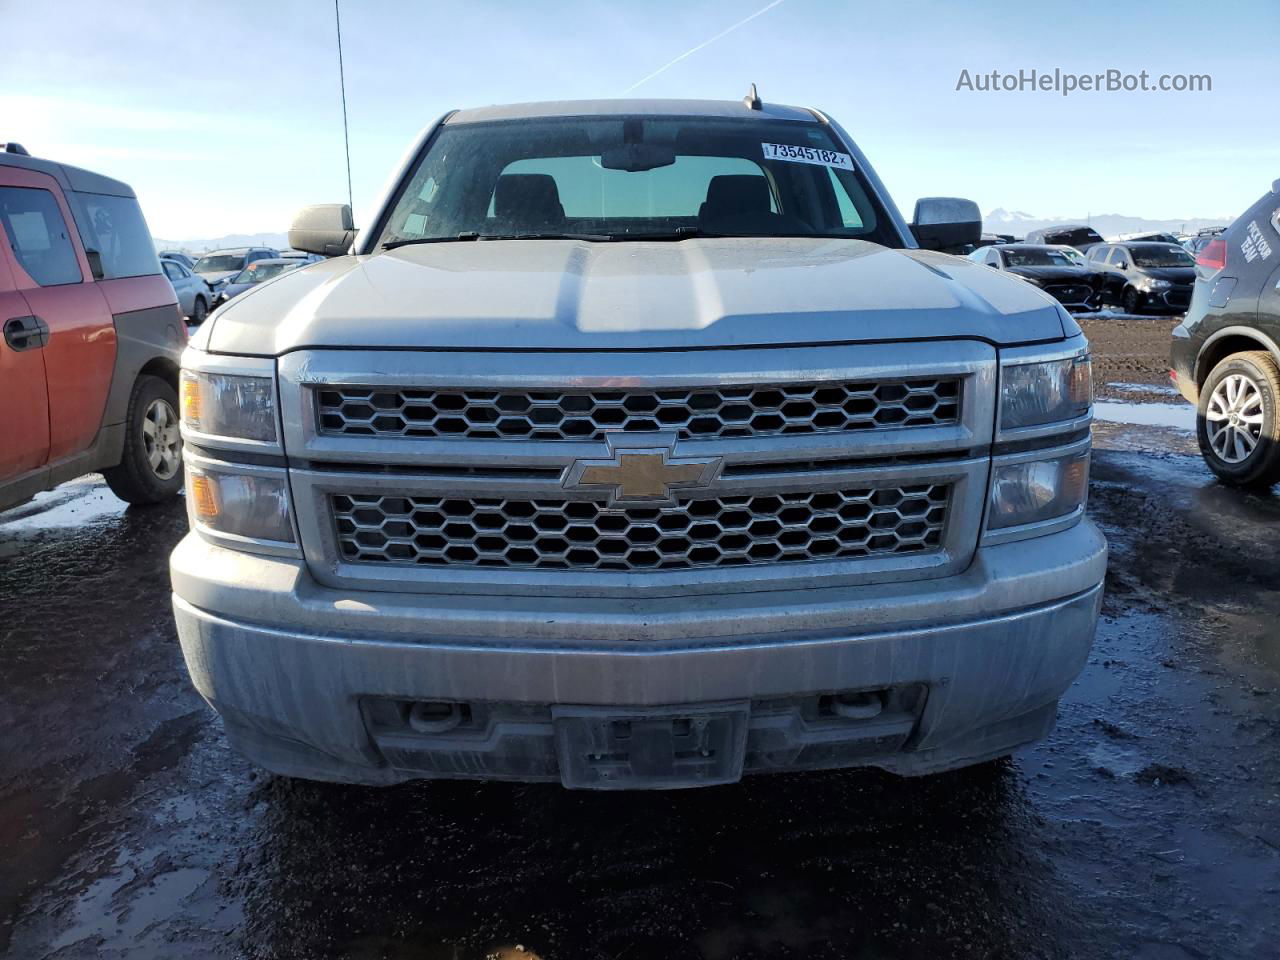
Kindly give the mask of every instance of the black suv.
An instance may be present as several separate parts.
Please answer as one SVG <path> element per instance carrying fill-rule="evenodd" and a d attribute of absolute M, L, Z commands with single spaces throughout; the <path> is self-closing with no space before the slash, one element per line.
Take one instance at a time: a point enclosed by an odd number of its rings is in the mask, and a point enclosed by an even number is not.
<path fill-rule="evenodd" d="M 1068 245 L 1085 252 L 1094 245 L 1103 242 L 1103 238 L 1092 228 L 1084 225 L 1060 225 L 1027 232 L 1024 242 L 1029 244 L 1048 245 Z"/>
<path fill-rule="evenodd" d="M 1089 265 L 1100 272 L 1102 297 L 1107 303 L 1119 303 L 1127 314 L 1140 314 L 1148 311 L 1182 313 L 1187 310 L 1197 274 L 1192 256 L 1180 245 L 1170 243 L 1127 242 L 1097 244 L 1088 251 Z"/>
<path fill-rule="evenodd" d="M 1268 487 L 1280 480 L 1280 310 L 1280 183 L 1277 179 L 1269 193 L 1201 250 L 1196 260 L 1196 277 L 1191 303 L 1183 323 L 1173 330 L 1172 376 L 1184 397 L 1198 406 L 1197 431 L 1201 451 L 1210 468 L 1226 483 Z"/>

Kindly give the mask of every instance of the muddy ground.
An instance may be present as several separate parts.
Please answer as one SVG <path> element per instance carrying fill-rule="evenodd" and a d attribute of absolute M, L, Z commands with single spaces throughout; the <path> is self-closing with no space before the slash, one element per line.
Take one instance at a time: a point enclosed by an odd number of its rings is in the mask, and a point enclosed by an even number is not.
<path fill-rule="evenodd" d="M 1092 345 L 1096 393 L 1101 398 L 1135 400 L 1154 400 L 1169 399 L 1172 384 L 1169 378 L 1171 331 L 1182 318 L 1166 316 L 1117 316 L 1082 317 L 1078 321 Z"/>
<path fill-rule="evenodd" d="M 259 774 L 230 752 L 214 717 L 188 685 L 168 606 L 166 553 L 186 529 L 182 505 L 126 511 L 95 478 L 84 478 L 0 519 L 0 958 L 116 958 L 604 958 L 857 957 L 1252 958 L 1277 955 L 1280 923 L 1280 495 L 1243 494 L 1215 484 L 1185 431 L 1114 423 L 1099 426 L 1090 507 L 1112 544 L 1107 596 L 1093 656 L 1062 704 L 1058 728 L 1046 741 L 999 765 L 917 781 L 858 771 L 750 779 L 734 786 L 667 794 L 595 795 L 542 786 L 436 782 L 373 790 L 292 782 Z M 1117 383 L 1135 383 L 1139 367 L 1117 358 Z"/>

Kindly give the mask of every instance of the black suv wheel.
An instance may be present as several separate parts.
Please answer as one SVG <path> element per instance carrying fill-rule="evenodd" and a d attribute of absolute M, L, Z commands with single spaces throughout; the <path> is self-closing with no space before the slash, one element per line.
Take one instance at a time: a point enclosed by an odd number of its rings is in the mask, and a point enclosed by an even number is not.
<path fill-rule="evenodd" d="M 1231 355 L 1220 362 L 1211 372 L 1200 393 L 1197 422 L 1197 433 L 1200 449 L 1208 465 L 1221 480 L 1235 485 L 1268 487 L 1280 480 L 1280 417 L 1276 408 L 1280 398 L 1280 368 L 1269 354 L 1262 350 Z"/>
<path fill-rule="evenodd" d="M 157 377 L 145 375 L 139 377 L 130 396 L 126 421 L 126 436 L 121 463 L 102 472 L 107 484 L 118 497 L 134 505 L 153 504 L 178 494 L 183 482 L 182 456 L 176 391 L 168 382 Z"/>

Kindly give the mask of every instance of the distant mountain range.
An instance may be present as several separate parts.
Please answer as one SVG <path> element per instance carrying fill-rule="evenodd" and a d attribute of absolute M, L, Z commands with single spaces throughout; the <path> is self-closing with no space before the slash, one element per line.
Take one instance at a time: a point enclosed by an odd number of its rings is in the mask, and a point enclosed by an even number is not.
<path fill-rule="evenodd" d="M 288 249 L 287 234 L 279 233 L 258 233 L 250 235 L 235 234 L 212 238 L 176 240 L 153 238 L 157 250 L 175 250 L 193 255 L 219 249 L 254 246 L 267 247 L 279 250 Z"/>
<path fill-rule="evenodd" d="M 1201 228 L 1230 225 L 1231 218 L 1196 218 L 1156 220 L 1112 214 L 1085 216 L 1041 218 L 1019 211 L 1009 211 L 998 207 L 984 216 L 984 229 L 991 233 L 1012 234 L 1020 238 L 1030 231 L 1060 224 L 1088 224 L 1106 239 L 1128 233 L 1145 232 L 1194 233 Z"/>

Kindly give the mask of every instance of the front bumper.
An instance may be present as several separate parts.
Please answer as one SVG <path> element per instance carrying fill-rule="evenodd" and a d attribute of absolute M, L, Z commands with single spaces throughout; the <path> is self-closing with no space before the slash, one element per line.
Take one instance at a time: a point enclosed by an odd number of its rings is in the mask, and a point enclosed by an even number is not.
<path fill-rule="evenodd" d="M 1107 546 L 1088 520 L 1058 534 L 981 548 L 965 573 L 940 579 L 848 587 L 644 600 L 458 596 L 338 591 L 317 586 L 299 561 L 234 553 L 189 534 L 173 555 L 174 606 L 184 655 L 197 690 L 222 714 L 233 746 L 269 770 L 309 778 L 383 784 L 424 777 L 542 780 L 595 788 L 688 786 L 735 780 L 744 772 L 869 765 L 907 774 L 927 773 L 997 757 L 1044 735 L 1052 725 L 1057 700 L 1079 673 L 1090 648 L 1100 605 Z"/>

